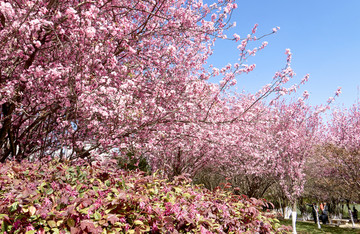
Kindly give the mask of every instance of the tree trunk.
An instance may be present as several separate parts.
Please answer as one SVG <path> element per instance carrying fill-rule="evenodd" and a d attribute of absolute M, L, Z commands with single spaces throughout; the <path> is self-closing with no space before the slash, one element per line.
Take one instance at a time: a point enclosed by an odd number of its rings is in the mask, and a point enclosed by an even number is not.
<path fill-rule="evenodd" d="M 350 217 L 350 219 L 352 223 L 352 228 L 355 228 L 354 218 L 353 217 L 353 213 L 348 203 L 347 205 L 348 209 L 348 213 Z"/>
<path fill-rule="evenodd" d="M 279 198 L 280 212 L 282 212 L 282 216 L 284 217 L 285 213 L 283 207 L 282 209 L 282 205 L 280 197 Z"/>
<path fill-rule="evenodd" d="M 315 207 L 316 217 L 316 222 L 318 226 L 318 229 L 322 229 L 321 228 L 319 217 L 318 208 L 316 204 L 315 206 L 314 209 Z"/>
<path fill-rule="evenodd" d="M 293 234 L 297 234 L 296 228 L 296 224 L 297 212 L 296 199 L 293 204 L 292 211 L 292 220 Z"/>

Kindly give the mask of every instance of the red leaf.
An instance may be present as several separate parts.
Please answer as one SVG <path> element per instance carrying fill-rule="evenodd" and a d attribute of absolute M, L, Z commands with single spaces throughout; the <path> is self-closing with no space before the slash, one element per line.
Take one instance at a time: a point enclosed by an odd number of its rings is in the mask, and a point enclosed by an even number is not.
<path fill-rule="evenodd" d="M 107 222 L 108 220 L 111 224 L 115 224 L 114 223 L 119 221 L 119 219 L 116 215 L 110 214 L 107 219 Z"/>

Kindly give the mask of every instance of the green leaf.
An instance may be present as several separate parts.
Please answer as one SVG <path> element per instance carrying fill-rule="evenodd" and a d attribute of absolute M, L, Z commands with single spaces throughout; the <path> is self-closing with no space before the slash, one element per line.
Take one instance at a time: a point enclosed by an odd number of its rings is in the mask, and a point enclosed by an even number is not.
<path fill-rule="evenodd" d="M 35 234 L 37 232 L 34 230 L 29 230 L 31 231 L 28 231 L 24 234 Z"/>
<path fill-rule="evenodd" d="M 114 205 L 109 208 L 110 209 L 105 210 L 105 213 L 108 214 L 118 206 L 116 205 Z"/>
<path fill-rule="evenodd" d="M 182 193 L 182 189 L 178 187 L 174 187 L 176 193 Z"/>
<path fill-rule="evenodd" d="M 78 211 L 83 214 L 88 214 L 88 211 L 90 207 L 85 208 Z"/>
<path fill-rule="evenodd" d="M 42 182 L 39 187 L 40 187 L 40 191 L 43 192 L 44 192 L 44 187 L 48 184 L 46 182 Z"/>
<path fill-rule="evenodd" d="M 99 212 L 95 212 L 94 214 L 94 218 L 96 221 L 100 220 L 102 216 L 101 215 Z"/>
<path fill-rule="evenodd" d="M 41 216 L 37 215 L 33 215 L 31 216 L 30 216 L 29 220 L 32 222 L 36 220 Z"/>
<path fill-rule="evenodd" d="M 154 195 L 155 194 L 155 190 L 151 188 L 152 189 L 147 190 L 149 191 L 150 195 Z"/>
<path fill-rule="evenodd" d="M 117 195 L 118 193 L 119 195 L 119 193 L 118 189 L 115 188 L 111 188 L 111 190 L 113 193 Z"/>
<path fill-rule="evenodd" d="M 81 174 L 80 167 L 78 166 L 76 166 L 76 170 L 78 175 L 80 175 Z"/>
<path fill-rule="evenodd" d="M 134 223 L 136 225 L 144 225 L 144 223 L 143 222 L 139 220 L 135 220 Z"/>
<path fill-rule="evenodd" d="M 1 232 L 4 233 L 7 231 L 8 231 L 7 228 L 7 223 L 4 221 L 6 220 L 4 220 L 1 225 Z"/>
<path fill-rule="evenodd" d="M 147 225 L 143 227 L 142 226 L 141 231 L 146 233 L 150 231 L 150 229 L 151 231 L 150 226 Z"/>
<path fill-rule="evenodd" d="M 61 220 L 57 221 L 57 226 L 59 227 L 64 221 L 65 220 Z"/>
<path fill-rule="evenodd" d="M 126 185 L 125 181 L 122 177 L 122 183 L 123 189 L 128 189 Z"/>
<path fill-rule="evenodd" d="M 120 227 L 124 226 L 124 224 L 120 222 L 116 222 L 112 225 L 116 226 L 120 226 Z"/>
<path fill-rule="evenodd" d="M 57 227 L 57 225 L 55 221 L 53 220 L 48 220 L 47 222 L 50 227 L 53 228 Z"/>
<path fill-rule="evenodd" d="M 67 225 L 70 227 L 75 227 L 75 220 L 71 218 L 67 220 Z"/>
<path fill-rule="evenodd" d="M 49 195 L 53 193 L 55 191 L 51 188 L 50 188 L 46 190 L 46 194 Z"/>
<path fill-rule="evenodd" d="M 36 208 L 33 206 L 30 206 L 29 208 L 29 212 L 32 217 L 35 213 L 36 211 Z"/>
<path fill-rule="evenodd" d="M 80 191 L 80 190 L 83 185 L 82 184 L 78 184 L 76 187 L 76 189 L 79 193 Z"/>
<path fill-rule="evenodd" d="M 17 202 L 15 202 L 10 206 L 9 211 L 12 212 L 13 212 L 17 210 L 19 206 L 19 203 Z"/>
<path fill-rule="evenodd" d="M 98 223 L 101 227 L 102 226 L 106 223 L 107 225 L 107 221 L 103 219 L 98 222 Z"/>
<path fill-rule="evenodd" d="M 0 214 L 0 219 L 7 218 L 8 220 L 8 215 L 6 214 Z"/>

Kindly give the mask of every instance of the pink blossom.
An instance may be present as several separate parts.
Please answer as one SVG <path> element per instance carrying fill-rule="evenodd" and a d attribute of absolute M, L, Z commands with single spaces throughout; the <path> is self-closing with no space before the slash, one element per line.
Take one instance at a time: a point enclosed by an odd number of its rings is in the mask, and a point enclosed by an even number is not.
<path fill-rule="evenodd" d="M 21 75 L 20 77 L 20 81 L 25 82 L 27 82 L 27 79 L 25 75 Z"/>
<path fill-rule="evenodd" d="M 6 15 L 11 18 L 15 15 L 15 12 L 12 6 L 9 2 L 2 2 L 4 1 L 0 2 L 0 12 L 4 14 L 5 15 Z"/>
<path fill-rule="evenodd" d="M 335 100 L 334 97 L 329 97 L 327 101 L 328 104 L 330 104 Z"/>
<path fill-rule="evenodd" d="M 303 93 L 303 97 L 304 99 L 308 99 L 309 95 L 308 91 L 305 90 Z"/>
<path fill-rule="evenodd" d="M 65 13 L 69 18 L 73 18 L 74 16 L 77 12 L 74 8 L 71 7 L 69 8 L 65 11 Z"/>
<path fill-rule="evenodd" d="M 217 16 L 214 12 L 211 16 L 211 21 L 216 21 L 214 20 L 218 17 Z"/>
<path fill-rule="evenodd" d="M 213 72 L 215 76 L 219 75 L 219 69 L 217 68 L 213 68 Z"/>
<path fill-rule="evenodd" d="M 39 19 L 33 19 L 35 20 L 31 20 L 29 23 L 29 24 L 31 28 L 31 29 L 40 30 L 41 26 L 41 23 Z"/>
<path fill-rule="evenodd" d="M 268 44 L 268 42 L 266 41 L 264 41 L 261 46 L 260 49 L 261 49 L 265 48 Z"/>
<path fill-rule="evenodd" d="M 170 55 L 171 54 L 175 53 L 176 49 L 173 45 L 169 45 L 167 49 L 167 51 Z"/>
<path fill-rule="evenodd" d="M 134 49 L 130 46 L 129 45 L 128 49 L 130 53 L 135 54 L 136 52 L 136 50 Z"/>
<path fill-rule="evenodd" d="M 258 26 L 258 24 L 255 24 L 252 30 L 252 34 L 255 34 Z"/>
<path fill-rule="evenodd" d="M 230 5 L 227 5 L 224 9 L 224 13 L 228 13 L 232 10 L 231 9 Z"/>
<path fill-rule="evenodd" d="M 278 31 L 279 29 L 280 31 L 280 27 L 276 27 L 272 29 L 274 33 Z"/>
<path fill-rule="evenodd" d="M 301 79 L 301 84 L 303 84 L 308 81 L 309 77 L 309 74 L 307 74 L 307 76 L 306 74 L 302 80 Z"/>
<path fill-rule="evenodd" d="M 341 93 L 341 87 L 338 87 L 337 91 L 335 92 L 335 96 L 339 96 Z"/>
<path fill-rule="evenodd" d="M 85 32 L 86 32 L 86 34 L 89 38 L 93 38 L 94 37 L 96 33 L 96 29 L 93 27 L 88 27 Z"/>
<path fill-rule="evenodd" d="M 240 36 L 239 35 L 235 33 L 233 36 L 234 36 L 235 40 L 235 41 L 239 41 L 240 40 Z"/>
<path fill-rule="evenodd" d="M 32 44 L 34 44 L 36 48 L 40 48 L 41 44 L 41 42 L 37 40 L 32 42 L 34 43 Z"/>

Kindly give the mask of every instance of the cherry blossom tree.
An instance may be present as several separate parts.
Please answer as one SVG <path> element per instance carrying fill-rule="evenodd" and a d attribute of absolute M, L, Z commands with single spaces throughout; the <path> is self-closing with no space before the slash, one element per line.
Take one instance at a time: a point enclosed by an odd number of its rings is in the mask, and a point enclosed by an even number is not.
<path fill-rule="evenodd" d="M 191 160 L 206 162 L 209 150 L 212 157 L 220 153 L 221 145 L 228 145 L 224 140 L 211 139 L 213 135 L 219 135 L 251 108 L 260 100 L 274 92 L 285 93 L 289 91 L 282 86 L 294 75 L 289 65 L 291 53 L 287 50 L 288 58 L 286 67 L 275 75 L 273 82 L 264 88 L 258 96 L 239 113 L 230 113 L 237 108 L 232 107 L 230 99 L 225 97 L 228 87 L 236 83 L 236 76 L 253 71 L 256 65 L 245 65 L 244 61 L 266 46 L 266 41 L 260 47 L 248 50 L 248 43 L 261 39 L 255 36 L 257 24 L 248 36 L 242 39 L 235 33 L 233 39 L 239 46 L 240 62 L 221 68 L 205 69 L 206 60 L 211 53 L 214 40 L 227 37 L 224 33 L 232 10 L 238 6 L 232 1 L 220 1 L 211 5 L 204 4 L 200 1 L 101 1 L 93 2 L 44 0 L 40 1 L 1 1 L 1 84 L 1 125 L 0 131 L 1 161 L 11 158 L 40 158 L 46 155 L 65 155 L 70 158 L 96 156 L 115 148 L 114 153 L 133 147 L 145 149 L 140 154 L 148 154 L 155 166 L 161 157 L 162 167 L 181 165 L 176 161 L 179 157 L 188 164 L 192 164 Z M 205 82 L 210 76 L 223 76 L 219 86 Z M 274 28 L 270 35 L 279 29 Z"/>
<path fill-rule="evenodd" d="M 334 110 L 332 118 L 329 122 L 329 129 L 327 141 L 327 149 L 326 158 L 333 166 L 331 172 L 336 173 L 338 177 L 342 179 L 344 183 L 355 191 L 360 191 L 360 184 L 359 159 L 360 147 L 359 149 L 360 141 L 360 108 L 359 104 L 355 104 L 350 108 L 342 111 Z"/>
<path fill-rule="evenodd" d="M 71 158 L 94 155 L 129 143 L 129 138 L 148 139 L 147 135 L 155 130 L 157 125 L 171 124 L 174 115 L 184 109 L 201 89 L 191 89 L 192 83 L 202 83 L 211 75 L 202 68 L 211 51 L 211 46 L 215 38 L 223 37 L 223 31 L 227 26 L 227 17 L 236 6 L 233 0 L 210 5 L 197 1 L 100 1 L 92 2 L 71 0 L 67 1 L 46 0 L 20 1 L 0 1 L 1 75 L 0 91 L 1 95 L 1 127 L 0 132 L 1 162 L 10 157 L 20 159 L 32 156 L 39 157 L 56 152 L 62 154 L 67 148 Z"/>
<path fill-rule="evenodd" d="M 359 140 L 360 132 L 359 128 L 360 118 L 359 104 L 358 103 L 347 109 L 335 109 L 332 111 L 332 115 L 324 129 L 326 129 L 322 135 L 323 140 L 317 145 L 317 159 L 313 166 L 315 173 L 310 173 L 310 175 L 315 174 L 313 183 L 316 190 L 315 194 L 323 192 L 323 196 L 336 202 L 345 202 L 349 205 L 349 201 L 355 202 L 359 201 L 360 178 L 359 169 Z"/>

